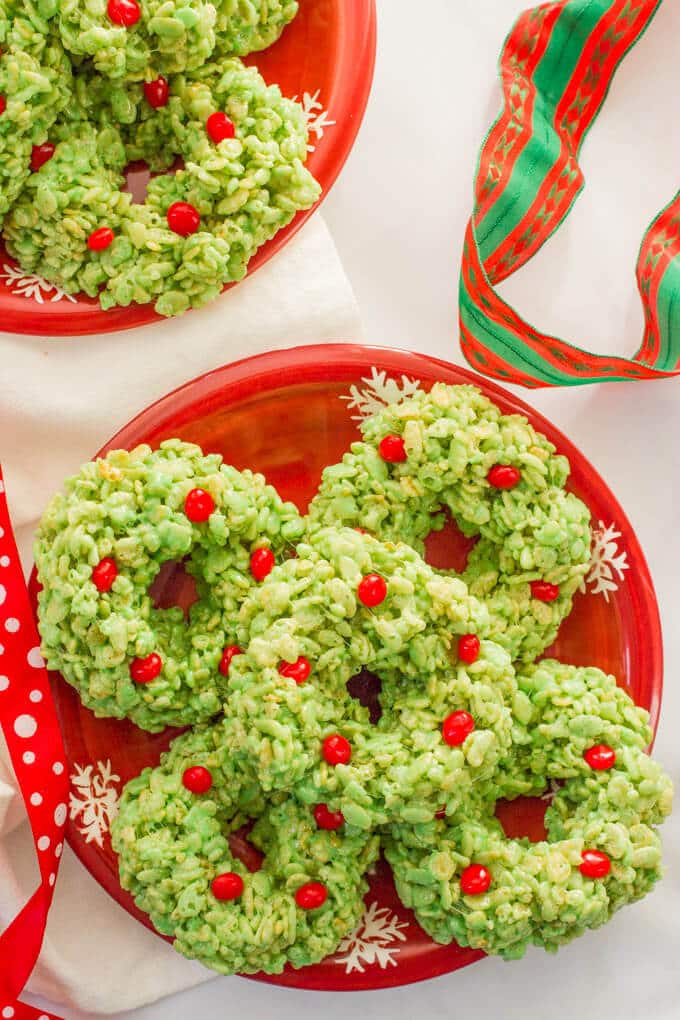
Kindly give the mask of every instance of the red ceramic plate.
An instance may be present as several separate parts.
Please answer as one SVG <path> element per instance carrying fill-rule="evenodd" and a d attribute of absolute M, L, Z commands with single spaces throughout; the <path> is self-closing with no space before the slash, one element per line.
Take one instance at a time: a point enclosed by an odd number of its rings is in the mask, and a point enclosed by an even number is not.
<path fill-rule="evenodd" d="M 246 59 L 247 63 L 257 66 L 267 82 L 279 84 L 284 95 L 300 99 L 309 114 L 311 150 L 307 164 L 327 195 L 350 152 L 360 126 L 372 82 L 375 54 L 376 26 L 375 0 L 301 0 L 300 12 L 275 45 Z M 133 306 L 102 311 L 97 302 L 82 295 L 72 298 L 39 278 L 22 272 L 6 254 L 0 242 L 0 323 L 3 330 L 22 334 L 57 335 L 82 335 L 117 331 L 161 320 L 150 306 Z M 298 214 L 291 224 L 260 249 L 249 264 L 251 274 L 278 252 L 312 214 L 313 209 Z M 134 191 L 148 178 L 148 174 L 128 174 L 129 187 Z"/>
<path fill-rule="evenodd" d="M 596 665 L 615 674 L 639 703 L 650 710 L 654 727 L 658 720 L 662 681 L 661 633 L 654 591 L 642 551 L 622 508 L 592 466 L 551 424 L 509 393 L 461 368 L 422 355 L 362 346 L 331 345 L 274 352 L 225 366 L 191 382 L 156 403 L 123 428 L 104 449 L 127 447 L 177 436 L 200 444 L 205 451 L 219 452 L 233 465 L 261 470 L 285 498 L 294 500 L 302 511 L 317 488 L 323 466 L 336 461 L 358 434 L 356 415 L 365 414 L 419 386 L 427 388 L 435 381 L 476 384 L 506 412 L 524 413 L 572 462 L 571 488 L 590 506 L 596 531 L 593 568 L 551 652 L 568 663 Z M 89 871 L 126 910 L 150 926 L 120 886 L 107 830 L 122 785 L 146 766 L 156 764 L 173 733 L 151 736 L 124 721 L 98 720 L 81 705 L 75 691 L 55 675 L 53 685 L 70 767 L 72 791 L 68 840 Z M 382 865 L 371 879 L 366 914 L 356 935 L 334 956 L 313 967 L 262 980 L 311 989 L 342 990 L 368 989 L 409 983 L 453 971 L 484 955 L 455 945 L 444 947 L 433 944 L 397 899 L 388 869 Z M 500 816 L 510 835 L 540 835 L 546 802 L 534 799 L 505 806 Z M 450 529 L 429 546 L 428 559 L 440 566 L 460 564 L 463 540 Z M 178 574 L 167 579 L 159 597 L 162 604 L 182 603 L 187 581 Z"/>

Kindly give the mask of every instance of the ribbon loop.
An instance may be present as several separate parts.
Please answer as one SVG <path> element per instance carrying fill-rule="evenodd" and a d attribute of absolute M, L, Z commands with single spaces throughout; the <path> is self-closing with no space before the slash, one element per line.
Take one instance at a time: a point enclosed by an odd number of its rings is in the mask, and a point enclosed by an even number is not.
<path fill-rule="evenodd" d="M 680 373 L 680 313 L 674 300 L 680 286 L 680 193 L 649 226 L 638 257 L 637 279 L 644 310 L 645 328 L 642 344 L 632 358 L 599 355 L 535 329 L 498 295 L 495 287 L 535 255 L 569 213 L 585 182 L 577 159 L 586 134 L 599 113 L 620 61 L 647 29 L 662 0 L 561 0 L 527 10 L 516 20 L 499 58 L 504 107 L 481 148 L 475 183 L 475 205 L 465 236 L 459 294 L 460 340 L 464 356 L 477 371 L 501 380 L 530 387 L 582 385 L 595 382 L 666 378 Z"/>

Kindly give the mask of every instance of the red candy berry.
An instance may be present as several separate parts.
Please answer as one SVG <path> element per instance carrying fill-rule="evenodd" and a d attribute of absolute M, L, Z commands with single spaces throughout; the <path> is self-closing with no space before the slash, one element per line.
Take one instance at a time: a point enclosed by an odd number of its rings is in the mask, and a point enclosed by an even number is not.
<path fill-rule="evenodd" d="M 0 93 L 0 116 L 5 112 L 7 105 L 6 96 Z"/>
<path fill-rule="evenodd" d="M 531 581 L 530 585 L 532 597 L 542 602 L 549 603 L 554 601 L 559 597 L 560 591 L 559 586 L 550 583 L 545 581 Z"/>
<path fill-rule="evenodd" d="M 600 771 L 609 769 L 613 767 L 616 761 L 616 753 L 609 745 L 599 744 L 591 747 L 584 752 L 584 758 L 587 764 L 594 770 Z"/>
<path fill-rule="evenodd" d="M 328 736 L 324 739 L 322 747 L 323 756 L 326 762 L 332 765 L 346 764 L 350 761 L 352 750 L 349 741 L 341 735 L 336 733 Z"/>
<path fill-rule="evenodd" d="M 118 569 L 115 560 L 110 557 L 103 558 L 93 569 L 91 576 L 93 583 L 99 592 L 104 593 L 109 592 L 118 574 Z"/>
<path fill-rule="evenodd" d="M 275 557 L 271 550 L 267 548 L 261 548 L 255 550 L 252 554 L 250 560 L 250 570 L 253 577 L 256 581 L 261 581 L 265 579 L 274 567 L 275 563 Z"/>
<path fill-rule="evenodd" d="M 143 684 L 151 682 L 161 673 L 162 667 L 162 661 L 159 655 L 155 653 L 152 653 L 144 658 L 135 658 L 130 665 L 130 676 L 134 682 Z"/>
<path fill-rule="evenodd" d="M 185 237 L 189 236 L 197 232 L 200 227 L 201 218 L 197 209 L 191 204 L 184 202 L 175 202 L 168 207 L 167 216 L 167 220 L 169 228 L 179 235 Z"/>
<path fill-rule="evenodd" d="M 191 792 L 197 794 L 201 794 L 206 792 L 212 787 L 213 781 L 211 773 L 207 768 L 200 766 L 194 766 L 186 769 L 183 774 L 182 781 L 185 788 Z"/>
<path fill-rule="evenodd" d="M 510 465 L 496 464 L 489 471 L 487 475 L 487 481 L 494 487 L 501 490 L 507 490 L 515 487 L 521 479 L 521 472 L 516 468 Z"/>
<path fill-rule="evenodd" d="M 108 248 L 113 242 L 115 238 L 114 231 L 107 227 L 101 227 L 94 231 L 88 238 L 87 244 L 89 249 L 94 252 L 102 251 Z"/>
<path fill-rule="evenodd" d="M 222 901 L 230 901 L 238 898 L 242 895 L 244 888 L 243 878 L 235 872 L 227 872 L 220 875 L 216 876 L 211 885 L 212 892 L 216 899 Z"/>
<path fill-rule="evenodd" d="M 156 79 L 145 83 L 143 87 L 145 97 L 148 103 L 155 109 L 161 108 L 167 105 L 169 94 L 169 87 L 168 82 L 162 75 Z"/>
<path fill-rule="evenodd" d="M 225 113 L 221 112 L 216 112 L 208 117 L 206 124 L 207 133 L 213 142 L 217 144 L 224 140 L 235 137 L 235 125 Z"/>
<path fill-rule="evenodd" d="M 33 172 L 36 172 L 51 159 L 54 154 L 56 146 L 51 142 L 47 142 L 41 145 L 37 145 L 33 146 L 32 150 L 30 167 Z"/>
<path fill-rule="evenodd" d="M 362 580 L 358 586 L 357 594 L 360 601 L 366 606 L 371 608 L 380 604 L 385 600 L 387 593 L 387 584 L 383 577 L 377 574 L 368 574 Z"/>
<path fill-rule="evenodd" d="M 195 523 L 202 523 L 207 521 L 215 509 L 215 502 L 211 495 L 203 489 L 195 488 L 187 494 L 184 505 L 185 513 L 189 520 Z"/>
<path fill-rule="evenodd" d="M 472 664 L 478 659 L 480 651 L 480 640 L 476 635 L 470 634 L 466 634 L 459 638 L 457 649 L 459 659 L 468 664 Z"/>
<path fill-rule="evenodd" d="M 319 829 L 326 830 L 336 830 L 343 826 L 345 821 L 343 814 L 339 811 L 332 813 L 324 802 L 316 805 L 313 812 L 315 820 Z"/>
<path fill-rule="evenodd" d="M 588 878 L 595 879 L 603 878 L 607 876 L 611 870 L 611 861 L 607 854 L 597 850 L 591 849 L 587 849 L 582 852 L 582 862 L 579 866 L 580 873 Z"/>
<path fill-rule="evenodd" d="M 305 682 L 308 678 L 311 672 L 311 665 L 308 659 L 301 655 L 294 663 L 286 662 L 282 662 L 279 666 L 279 672 L 282 676 L 293 679 L 299 685 Z"/>
<path fill-rule="evenodd" d="M 138 22 L 141 16 L 141 10 L 136 0 L 108 0 L 107 11 L 110 20 L 115 24 L 124 27 L 132 27 Z"/>
<path fill-rule="evenodd" d="M 485 866 L 478 864 L 471 864 L 463 870 L 460 880 L 460 887 L 464 895 L 472 896 L 482 894 L 488 891 L 492 883 L 492 878 L 490 872 Z"/>
<path fill-rule="evenodd" d="M 407 460 L 407 454 L 404 441 L 401 436 L 394 434 L 389 434 L 382 439 L 379 445 L 379 452 L 382 459 L 389 463 L 400 463 Z"/>
<path fill-rule="evenodd" d="M 296 902 L 299 907 L 305 910 L 312 910 L 317 909 L 323 905 L 327 898 L 328 893 L 326 886 L 318 882 L 310 882 L 299 887 L 295 895 Z"/>
<path fill-rule="evenodd" d="M 235 655 L 243 654 L 242 649 L 236 645 L 225 646 L 223 650 L 219 666 L 219 670 L 222 675 L 228 676 L 231 661 Z"/>
<path fill-rule="evenodd" d="M 451 746 L 460 746 L 475 728 L 475 723 L 473 717 L 467 712 L 463 710 L 459 710 L 452 713 L 446 717 L 442 725 L 442 735 L 445 742 Z"/>

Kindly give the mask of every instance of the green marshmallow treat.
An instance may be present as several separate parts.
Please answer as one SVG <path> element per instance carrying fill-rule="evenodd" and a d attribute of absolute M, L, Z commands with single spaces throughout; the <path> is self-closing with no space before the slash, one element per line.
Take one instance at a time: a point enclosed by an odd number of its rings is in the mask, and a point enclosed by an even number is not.
<path fill-rule="evenodd" d="M 421 552 L 427 533 L 444 524 L 443 510 L 448 511 L 466 536 L 479 536 L 463 576 L 471 594 L 485 601 L 491 620 L 490 636 L 509 651 L 513 660 L 532 660 L 554 641 L 559 624 L 570 612 L 573 597 L 590 565 L 590 516 L 587 507 L 564 487 L 569 475 L 569 462 L 520 415 L 505 415 L 473 386 L 434 385 L 429 393 L 421 392 L 374 415 L 362 424 L 363 440 L 355 443 L 340 463 L 325 468 L 319 491 L 309 508 L 312 525 L 360 525 L 381 539 L 407 542 Z"/>
<path fill-rule="evenodd" d="M 460 806 L 473 784 L 490 777 L 502 753 L 509 748 L 515 680 L 508 653 L 490 641 L 482 641 L 473 663 L 458 658 L 458 637 L 473 634 L 488 621 L 485 607 L 469 595 L 462 580 L 436 575 L 409 546 L 383 544 L 353 529 L 318 529 L 310 542 L 298 545 L 296 558 L 282 564 L 244 601 L 239 618 L 239 642 L 246 652 L 231 663 L 222 739 L 266 789 L 293 788 L 306 803 L 325 802 L 354 825 L 365 829 L 396 819 L 430 820 L 442 807 L 451 812 Z M 380 678 L 382 717 L 372 726 L 369 711 L 348 693 L 347 683 L 365 667 Z M 445 720 L 454 713 L 463 713 L 463 730 L 447 743 Z M 382 601 L 364 603 L 375 583 L 385 585 Z M 338 740 L 350 758 L 337 757 L 325 742 Z M 286 675 L 291 664 L 303 664 L 303 674 Z"/>
<path fill-rule="evenodd" d="M 115 81 L 150 81 L 158 77 L 198 69 L 214 56 L 245 55 L 273 44 L 298 11 L 298 4 L 289 0 L 224 0 L 213 3 L 206 0 L 88 0 L 55 0 L 49 5 L 57 10 L 55 20 L 64 46 L 75 58 L 90 58 L 98 73 Z"/>
<path fill-rule="evenodd" d="M 602 926 L 617 909 L 645 895 L 661 876 L 661 850 L 657 827 L 671 811 L 672 785 L 665 773 L 644 751 L 651 734 L 645 714 L 611 678 L 594 668 L 578 668 L 547 660 L 519 674 L 513 749 L 493 778 L 456 817 L 414 826 L 394 825 L 385 836 L 385 849 L 402 903 L 413 909 L 421 926 L 436 941 L 446 944 L 453 941 L 515 960 L 532 944 L 552 951 L 591 928 Z M 560 783 L 545 816 L 548 841 L 536 842 L 507 838 L 493 813 L 496 798 L 541 792 L 550 778 Z"/>
<path fill-rule="evenodd" d="M 249 53 L 267 48 L 279 38 L 284 29 L 295 17 L 299 8 L 298 0 L 222 0 L 215 5 L 217 10 L 216 31 L 216 53 L 244 56 Z"/>
<path fill-rule="evenodd" d="M 283 502 L 261 476 L 227 467 L 219 455 L 204 455 L 197 446 L 170 439 L 154 451 L 143 445 L 130 452 L 116 451 L 84 467 L 49 504 L 41 522 L 34 549 L 41 590 L 38 609 L 42 647 L 47 663 L 78 689 L 82 701 L 99 716 L 128 717 L 144 729 L 158 731 L 169 725 L 188 725 L 220 713 L 227 680 L 220 667 L 224 647 L 233 644 L 240 603 L 255 581 L 249 564 L 252 551 L 267 549 L 278 559 L 291 553 L 304 528 L 295 506 Z M 183 561 L 195 578 L 200 599 L 191 608 L 188 622 L 179 608 L 155 609 L 149 589 L 164 562 Z M 193 521 L 195 492 L 207 494 L 209 516 Z M 219 580 L 219 600 L 212 587 Z"/>
<path fill-rule="evenodd" d="M 355 928 L 363 912 L 364 874 L 377 859 L 379 838 L 345 824 L 336 830 L 320 829 L 310 808 L 281 792 L 266 798 L 257 783 L 241 770 L 222 741 L 219 727 L 201 727 L 176 739 L 157 768 L 147 770 L 126 785 L 112 829 L 113 848 L 118 852 L 121 882 L 160 932 L 173 937 L 176 950 L 223 974 L 263 972 L 279 974 L 287 962 L 298 968 L 319 961 L 337 948 L 339 942 Z M 261 871 L 251 872 L 232 854 L 228 835 L 253 819 L 255 824 L 247 839 L 265 854 Z"/>
<path fill-rule="evenodd" d="M 52 158 L 26 180 L 3 225 L 7 249 L 27 271 L 38 273 L 68 293 L 82 292 L 99 299 L 102 308 L 150 303 L 161 316 L 175 315 L 213 300 L 226 284 L 242 278 L 255 251 L 291 221 L 297 211 L 311 207 L 319 196 L 319 187 L 305 167 L 307 128 L 301 106 L 283 98 L 277 86 L 266 86 L 258 72 L 231 57 L 187 75 L 170 78 L 168 105 L 155 111 L 145 100 L 142 86 L 105 86 L 101 81 L 77 85 L 75 105 L 54 131 L 56 150 Z M 144 158 L 153 166 L 164 169 L 179 155 L 186 165 L 175 173 L 151 178 L 144 204 L 134 203 L 130 194 L 122 191 L 124 169 L 130 160 Z M 170 225 L 167 212 L 178 203 L 188 204 L 201 221 L 187 236 Z M 218 111 L 227 115 L 234 127 L 234 136 L 215 143 L 205 127 L 209 117 Z M 90 236 L 104 228 L 113 233 L 105 248 L 92 250 Z"/>
<path fill-rule="evenodd" d="M 50 29 L 50 23 L 40 14 L 40 4 L 5 4 L 0 1 L 0 95 L 3 109 L 0 115 L 0 225 L 29 178 L 33 145 L 44 145 L 54 122 L 70 101 L 72 86 L 71 66 L 58 39 Z"/>

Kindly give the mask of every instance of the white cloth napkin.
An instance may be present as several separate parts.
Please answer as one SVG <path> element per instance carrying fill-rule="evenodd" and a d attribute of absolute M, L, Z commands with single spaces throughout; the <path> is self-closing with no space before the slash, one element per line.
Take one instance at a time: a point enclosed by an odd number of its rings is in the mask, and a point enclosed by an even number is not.
<path fill-rule="evenodd" d="M 316 214 L 278 257 L 206 309 L 160 324 L 111 335 L 53 339 L 0 334 L 0 453 L 15 530 L 25 566 L 29 567 L 32 536 L 37 521 L 50 495 L 122 425 L 153 401 L 184 382 L 218 366 L 261 351 L 311 343 L 361 340 L 359 317 L 354 297 L 325 224 Z M 64 855 L 42 954 L 30 982 L 29 990 L 55 1001 L 102 1013 L 127 1010 L 209 979 L 211 972 L 178 956 L 171 947 L 131 918 L 102 890 L 67 848 Z M 0 749 L 0 930 L 10 922 L 38 884 L 32 840 L 4 745 Z"/>

